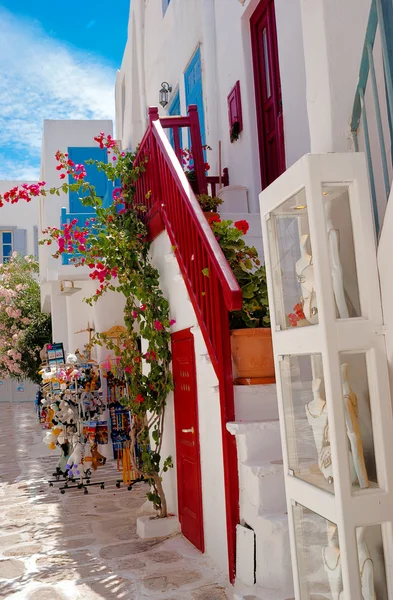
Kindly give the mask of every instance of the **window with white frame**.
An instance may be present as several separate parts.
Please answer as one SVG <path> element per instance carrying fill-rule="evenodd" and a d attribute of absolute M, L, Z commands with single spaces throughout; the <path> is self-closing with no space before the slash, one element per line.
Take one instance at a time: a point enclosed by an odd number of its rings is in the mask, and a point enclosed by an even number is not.
<path fill-rule="evenodd" d="M 9 261 L 12 255 L 13 249 L 13 235 L 12 231 L 1 231 L 1 261 L 4 263 Z"/>
<path fill-rule="evenodd" d="M 171 0 L 162 0 L 162 8 L 163 14 L 164 16 L 169 5 Z"/>

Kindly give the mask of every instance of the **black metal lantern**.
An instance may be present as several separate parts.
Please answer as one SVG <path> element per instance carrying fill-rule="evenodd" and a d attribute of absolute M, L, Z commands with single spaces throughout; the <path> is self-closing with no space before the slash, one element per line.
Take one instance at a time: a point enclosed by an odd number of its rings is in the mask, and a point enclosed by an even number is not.
<path fill-rule="evenodd" d="M 166 82 L 162 82 L 161 87 L 159 91 L 159 102 L 161 106 L 165 108 L 168 104 L 168 101 L 169 95 L 172 91 L 172 87 Z"/>

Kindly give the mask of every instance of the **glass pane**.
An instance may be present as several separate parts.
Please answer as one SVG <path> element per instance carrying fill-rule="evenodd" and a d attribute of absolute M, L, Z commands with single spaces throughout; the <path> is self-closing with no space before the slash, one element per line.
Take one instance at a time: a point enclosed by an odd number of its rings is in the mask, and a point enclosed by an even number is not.
<path fill-rule="evenodd" d="M 322 188 L 324 201 L 331 270 L 337 318 L 348 318 L 361 316 L 361 310 L 357 275 L 353 237 L 348 185 L 331 185 L 323 184 Z"/>
<path fill-rule="evenodd" d="M 8 244 L 3 244 L 3 258 L 10 257 L 12 254 L 12 245 Z"/>
<path fill-rule="evenodd" d="M 383 542 L 381 526 L 376 524 L 375 526 L 359 527 L 356 530 L 356 535 L 358 551 L 359 571 L 361 582 L 362 595 L 364 600 L 373 600 L 376 598 L 379 600 L 388 600 L 388 596 Z"/>
<path fill-rule="evenodd" d="M 287 446 L 289 467 L 293 475 L 313 485 L 334 493 L 329 427 L 325 394 L 322 360 L 320 353 L 311 355 L 291 355 L 283 356 L 280 364 Z"/>
<path fill-rule="evenodd" d="M 292 327 L 313 325 L 318 323 L 318 312 L 317 299 L 314 280 L 314 269 L 305 192 L 304 188 L 272 212 L 267 222 L 268 228 L 270 256 L 273 281 L 273 293 L 276 318 L 276 325 L 283 330 Z"/>
<path fill-rule="evenodd" d="M 344 597 L 339 539 L 337 525 L 297 503 L 293 508 L 299 580 L 302 600 L 337 600 Z"/>
<path fill-rule="evenodd" d="M 6 243 L 11 244 L 12 242 L 12 233 L 10 232 L 4 232 L 3 231 L 2 236 L 3 243 Z"/>
<path fill-rule="evenodd" d="M 345 352 L 340 354 L 342 384 L 348 440 L 350 467 L 353 490 L 357 491 L 361 488 L 378 487 L 373 434 L 367 366 L 366 353 L 362 352 L 356 353 Z"/>
<path fill-rule="evenodd" d="M 264 66 L 265 70 L 266 92 L 266 96 L 268 100 L 271 96 L 271 84 L 270 77 L 269 58 L 267 40 L 267 31 L 265 27 L 262 33 L 263 40 L 263 44 Z"/>

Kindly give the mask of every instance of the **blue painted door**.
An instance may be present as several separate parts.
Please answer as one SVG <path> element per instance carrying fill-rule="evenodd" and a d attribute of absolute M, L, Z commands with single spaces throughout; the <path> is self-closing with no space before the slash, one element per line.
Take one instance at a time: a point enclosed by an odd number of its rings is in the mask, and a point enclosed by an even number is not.
<path fill-rule="evenodd" d="M 206 143 L 203 98 L 202 78 L 201 61 L 200 48 L 198 48 L 191 61 L 185 73 L 185 85 L 186 103 L 187 107 L 191 104 L 197 105 L 199 118 L 202 142 L 202 146 Z M 190 145 L 190 135 L 189 137 L 189 147 Z"/>
<path fill-rule="evenodd" d="M 178 91 L 169 108 L 168 113 L 171 116 L 179 115 L 181 114 L 180 107 L 180 96 Z M 171 128 L 169 131 L 169 139 L 172 146 L 174 149 L 174 140 L 173 131 Z M 180 132 L 179 130 L 180 141 L 180 145 L 182 146 Z"/>
<path fill-rule="evenodd" d="M 87 175 L 85 180 L 95 186 L 97 196 L 101 198 L 106 206 L 108 202 L 108 193 L 107 178 L 105 174 L 97 169 L 95 165 L 85 164 L 88 159 L 98 160 L 106 163 L 108 160 L 107 150 L 93 147 L 68 147 L 69 158 L 76 164 L 84 164 Z M 90 213 L 94 212 L 92 207 L 82 205 L 80 198 L 88 195 L 87 192 L 72 192 L 69 192 L 69 213 Z M 75 183 L 75 180 L 69 174 L 69 183 Z"/>

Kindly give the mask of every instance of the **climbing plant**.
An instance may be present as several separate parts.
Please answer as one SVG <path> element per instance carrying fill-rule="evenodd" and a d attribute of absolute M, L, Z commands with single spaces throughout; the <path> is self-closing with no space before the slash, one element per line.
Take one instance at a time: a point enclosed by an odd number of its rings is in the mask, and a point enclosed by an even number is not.
<path fill-rule="evenodd" d="M 160 517 L 167 517 L 167 507 L 162 482 L 162 473 L 172 466 L 171 456 L 162 461 L 161 455 L 166 397 L 173 387 L 170 369 L 170 329 L 174 322 L 170 318 L 168 302 L 161 292 L 158 272 L 150 262 L 146 227 L 141 219 L 143 208 L 135 204 L 136 183 L 146 164 L 133 167 L 135 155 L 131 152 L 122 152 L 113 138 L 102 133 L 94 139 L 109 155 L 108 163 L 96 161 L 88 161 L 106 174 L 109 182 L 121 181 L 120 185 L 112 190 L 113 202 L 108 208 L 103 207 L 102 199 L 96 195 L 95 187 L 86 180 L 86 171 L 84 165 L 74 164 L 67 154 L 60 151 L 56 152 L 57 168 L 62 183 L 57 187 L 46 189 L 45 182 L 40 182 L 31 190 L 29 186 L 15 188 L 0 198 L 0 207 L 3 202 L 29 201 L 32 196 L 76 192 L 80 195 L 82 203 L 96 212 L 94 218 L 89 218 L 81 226 L 76 218 L 61 229 L 49 227 L 43 232 L 47 237 L 39 243 L 56 245 L 54 255 L 57 259 L 64 253 L 72 254 L 75 267 L 87 266 L 90 278 L 98 283 L 94 294 L 85 300 L 90 306 L 109 290 L 125 296 L 124 318 L 126 333 L 115 343 L 102 334 L 96 334 L 91 343 L 104 345 L 113 350 L 119 365 L 126 373 L 127 393 L 121 402 L 130 409 L 137 425 L 132 432 L 133 440 L 137 441 L 141 452 L 141 464 L 132 452 L 131 459 L 135 470 L 149 482 L 151 486 L 148 497 L 154 504 Z M 145 340 L 146 348 L 144 352 L 139 349 L 138 342 L 139 335 Z M 65 181 L 68 174 L 74 180 L 70 183 Z"/>

